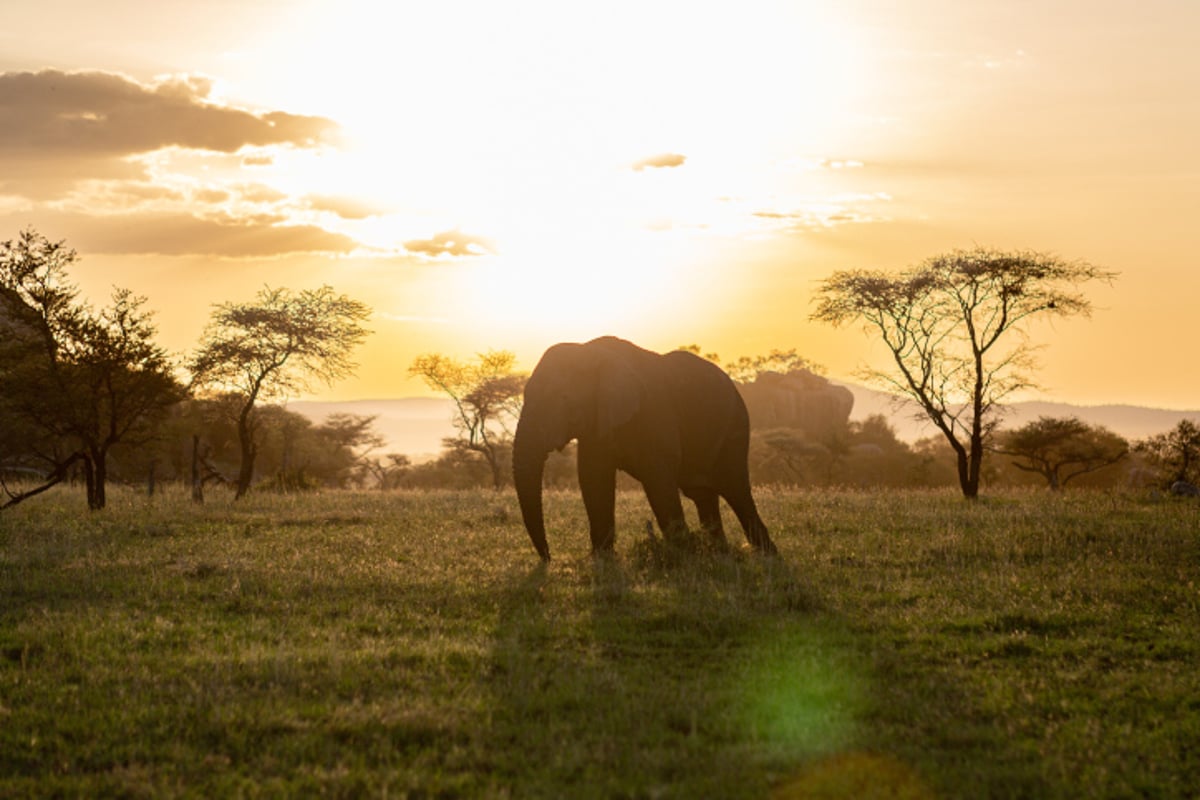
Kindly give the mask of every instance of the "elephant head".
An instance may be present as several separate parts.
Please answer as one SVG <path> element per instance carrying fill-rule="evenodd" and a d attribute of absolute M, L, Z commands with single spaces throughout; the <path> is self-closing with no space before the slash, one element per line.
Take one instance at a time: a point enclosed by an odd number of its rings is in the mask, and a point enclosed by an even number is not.
<path fill-rule="evenodd" d="M 641 405 L 642 383 L 637 374 L 618 357 L 595 342 L 585 344 L 565 343 L 555 345 L 546 351 L 526 383 L 523 405 L 513 443 L 514 481 L 524 522 L 534 546 L 544 561 L 550 558 L 545 532 L 542 502 L 542 485 L 545 460 L 551 450 L 560 450 L 572 440 L 582 437 L 603 439 L 634 416 Z"/>

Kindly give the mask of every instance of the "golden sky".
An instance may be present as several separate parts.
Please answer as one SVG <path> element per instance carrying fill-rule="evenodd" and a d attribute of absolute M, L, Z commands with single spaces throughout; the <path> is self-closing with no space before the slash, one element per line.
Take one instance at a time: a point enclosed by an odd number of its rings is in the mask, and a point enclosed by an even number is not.
<path fill-rule="evenodd" d="M 489 349 L 512 349 L 527 370 L 550 343 L 614 333 L 659 350 L 695 342 L 727 359 L 793 347 L 841 378 L 885 356 L 863 333 L 808 322 L 815 283 L 837 268 L 901 268 L 938 252 L 975 245 L 1048 251 L 1121 272 L 1116 285 L 1090 287 L 1095 316 L 1041 328 L 1043 397 L 1075 402 L 1200 408 L 1195 338 L 1200 289 L 1193 239 L 1200 226 L 1200 4 L 1192 0 L 807 0 L 706 3 L 609 0 L 603 3 L 373 0 L 43 0 L 0 5 L 0 239 L 29 226 L 75 247 L 83 258 L 72 275 L 96 304 L 117 284 L 149 297 L 166 347 L 180 354 L 194 347 L 214 302 L 249 300 L 262 285 L 308 288 L 327 283 L 375 308 L 358 376 L 319 393 L 325 399 L 396 397 L 424 393 L 404 372 L 415 354 L 436 350 L 461 358 Z"/>

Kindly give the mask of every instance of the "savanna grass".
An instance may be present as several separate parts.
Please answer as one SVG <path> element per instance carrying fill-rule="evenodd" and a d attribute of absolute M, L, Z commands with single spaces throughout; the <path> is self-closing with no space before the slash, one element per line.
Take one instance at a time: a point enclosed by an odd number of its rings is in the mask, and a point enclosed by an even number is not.
<path fill-rule="evenodd" d="M 62 490 L 0 513 L 0 795 L 520 797 L 931 797 L 1189 797 L 1200 784 L 1200 503 L 1095 494 L 1008 494 L 971 503 L 941 492 L 858 493 L 760 490 L 760 506 L 784 557 L 776 561 L 748 554 L 730 516 L 730 548 L 682 549 L 646 538 L 646 501 L 634 493 L 619 496 L 616 557 L 592 559 L 579 496 L 551 493 L 545 499 L 554 561 L 541 567 L 523 530 L 512 494 L 485 492 L 254 494 L 235 504 L 221 495 L 195 507 L 181 493 L 153 498 L 117 491 L 107 511 L 89 515 L 79 497 Z"/>

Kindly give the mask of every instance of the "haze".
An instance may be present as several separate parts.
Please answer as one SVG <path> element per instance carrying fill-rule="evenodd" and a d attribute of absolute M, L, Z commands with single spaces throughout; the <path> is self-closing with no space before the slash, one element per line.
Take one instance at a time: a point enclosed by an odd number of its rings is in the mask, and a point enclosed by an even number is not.
<path fill-rule="evenodd" d="M 317 399 L 397 397 L 424 393 L 404 372 L 416 354 L 435 350 L 461 358 L 490 348 L 514 350 L 527 369 L 550 343 L 614 333 L 659 350 L 695 342 L 727 359 L 793 346 L 840 378 L 886 355 L 857 330 L 834 330 L 807 321 L 815 282 L 839 268 L 898 268 L 954 247 L 1030 248 L 1082 259 L 1122 273 L 1113 287 L 1089 287 L 1095 316 L 1033 331 L 1043 351 L 1043 395 L 1061 401 L 1194 408 L 1200 396 L 1189 327 L 1200 290 L 1192 244 L 1200 183 L 1200 58 L 1194 45 L 1200 6 L 1186 0 L 1127 2 L 883 2 L 601 3 L 143 2 L 59 2 L 5 4 L 0 19 L 0 239 L 29 226 L 74 246 L 84 258 L 72 275 L 99 304 L 115 283 L 151 298 L 166 347 L 182 352 L 195 346 L 213 302 L 249 300 L 262 285 L 307 288 L 327 283 L 374 306 L 375 315 L 357 378 L 335 385 Z"/>

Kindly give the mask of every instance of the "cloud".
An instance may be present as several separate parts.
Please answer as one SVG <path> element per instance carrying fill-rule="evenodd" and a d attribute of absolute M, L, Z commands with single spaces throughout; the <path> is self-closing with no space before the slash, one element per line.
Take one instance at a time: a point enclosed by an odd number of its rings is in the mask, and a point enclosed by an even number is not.
<path fill-rule="evenodd" d="M 245 202 L 264 204 L 278 203 L 288 199 L 287 194 L 275 188 L 261 184 L 240 184 L 233 187 Z"/>
<path fill-rule="evenodd" d="M 893 198 L 887 192 L 835 194 L 826 198 L 808 200 L 787 211 L 767 210 L 752 211 L 751 216 L 767 228 L 788 233 L 800 233 L 831 229 L 842 225 L 874 223 L 888 221 L 888 217 L 874 211 L 881 204 L 891 202 Z"/>
<path fill-rule="evenodd" d="M 783 169 L 800 172 L 808 172 L 824 170 L 843 170 L 860 169 L 865 167 L 864 162 L 854 159 L 835 159 L 823 157 L 807 157 L 803 156 L 786 159 L 779 164 Z"/>
<path fill-rule="evenodd" d="M 176 188 L 151 183 L 130 181 L 131 182 L 110 182 L 100 183 L 89 187 L 104 203 L 107 208 L 114 210 L 128 210 L 151 205 L 186 202 L 187 196 Z"/>
<path fill-rule="evenodd" d="M 405 241 L 404 246 L 408 252 L 429 257 L 437 257 L 441 256 L 460 257 L 476 256 L 496 252 L 490 241 L 484 238 L 468 235 L 456 230 L 439 233 L 429 239 Z"/>
<path fill-rule="evenodd" d="M 319 226 L 278 224 L 282 218 L 265 215 L 256 218 L 206 217 L 174 212 L 146 212 L 97 215 L 64 211 L 43 211 L 35 215 L 14 213 L 0 218 L 0 230 L 18 230 L 31 223 L 52 239 L 66 238 L 70 246 L 83 254 L 157 255 L 168 256 L 196 255 L 236 258 L 260 258 L 302 253 L 347 254 L 359 248 L 360 244 L 350 237 L 325 230 Z"/>
<path fill-rule="evenodd" d="M 351 197 L 335 196 L 313 195 L 305 198 L 306 205 L 313 210 L 330 212 L 343 219 L 354 220 L 360 220 L 382 215 L 385 211 L 368 203 Z"/>
<path fill-rule="evenodd" d="M 129 158 L 171 147 L 234 154 L 246 147 L 291 146 L 310 149 L 332 141 L 338 129 L 332 120 L 277 111 L 258 113 L 210 102 L 211 82 L 186 76 L 145 85 L 123 76 L 102 72 L 66 72 L 49 71 L 0 73 L 0 188 L 37 197 L 50 197 L 82 179 L 145 179 L 147 169 Z M 258 164 L 266 155 L 258 152 L 246 157 Z"/>
<path fill-rule="evenodd" d="M 669 153 L 665 153 L 643 159 L 634 163 L 631 168 L 635 171 L 642 171 L 647 168 L 674 168 L 682 166 L 686 161 L 686 156 L 681 154 Z"/>
<path fill-rule="evenodd" d="M 232 197 L 231 193 L 222 189 L 208 188 L 210 189 L 198 189 L 193 194 L 194 199 L 198 202 L 208 204 L 218 204 L 227 201 Z"/>

